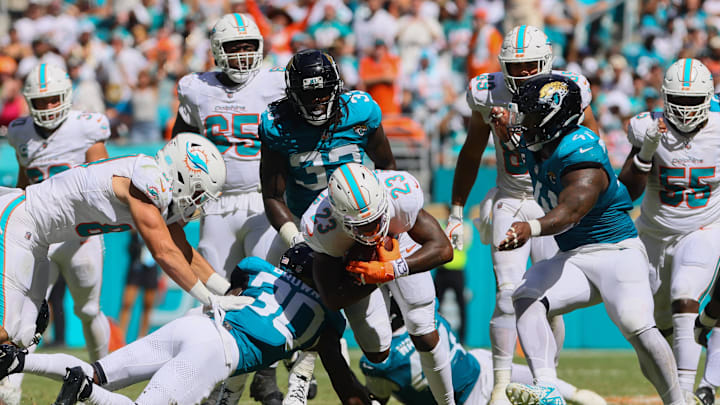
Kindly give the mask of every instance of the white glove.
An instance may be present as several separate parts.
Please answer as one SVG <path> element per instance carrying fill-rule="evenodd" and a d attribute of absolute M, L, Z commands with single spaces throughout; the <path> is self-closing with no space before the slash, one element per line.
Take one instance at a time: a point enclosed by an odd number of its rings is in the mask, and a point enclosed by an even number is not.
<path fill-rule="evenodd" d="M 451 211 L 445 231 L 446 234 L 450 240 L 453 247 L 458 250 L 462 250 L 464 245 L 463 220 L 463 207 L 459 205 L 452 205 Z"/>
<path fill-rule="evenodd" d="M 255 301 L 255 298 L 247 296 L 240 296 L 230 295 L 224 296 L 214 295 L 210 297 L 210 309 L 213 305 L 222 310 L 226 312 L 235 310 L 239 310 L 251 304 Z"/>
<path fill-rule="evenodd" d="M 637 155 L 642 161 L 647 162 L 651 162 L 654 154 L 658 147 L 663 135 L 665 127 L 661 120 L 660 123 L 663 129 L 659 128 L 659 124 L 656 120 L 646 131 L 642 146 L 640 150 Z"/>

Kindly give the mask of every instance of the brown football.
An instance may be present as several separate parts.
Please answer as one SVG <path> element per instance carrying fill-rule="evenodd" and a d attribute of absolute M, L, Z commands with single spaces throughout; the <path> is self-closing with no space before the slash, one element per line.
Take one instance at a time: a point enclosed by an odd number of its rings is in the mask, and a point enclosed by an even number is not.
<path fill-rule="evenodd" d="M 365 245 L 358 242 L 354 242 L 356 243 L 347 251 L 346 256 L 346 262 L 352 260 L 369 262 L 378 260 L 377 247 Z M 392 237 L 386 235 L 381 242 L 385 249 L 390 250 L 392 249 Z"/>

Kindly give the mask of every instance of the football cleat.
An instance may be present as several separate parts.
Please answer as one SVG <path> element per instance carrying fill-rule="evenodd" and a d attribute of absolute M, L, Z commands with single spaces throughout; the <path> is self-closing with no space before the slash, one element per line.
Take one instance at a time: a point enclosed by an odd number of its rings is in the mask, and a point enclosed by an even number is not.
<path fill-rule="evenodd" d="M 25 358 L 27 351 L 16 346 L 7 344 L 0 345 L 0 380 L 11 374 L 19 373 L 23 371 Z"/>
<path fill-rule="evenodd" d="M 276 377 L 276 368 L 269 368 L 255 373 L 253 380 L 250 386 L 250 396 L 255 400 L 262 403 L 264 405 L 281 405 L 284 397 L 277 384 Z"/>
<path fill-rule="evenodd" d="M 309 385 L 307 397 L 308 401 L 313 399 L 317 396 L 318 388 L 317 381 L 314 375 L 313 375 Z"/>
<path fill-rule="evenodd" d="M 556 387 L 552 386 L 534 385 L 530 385 L 515 383 L 510 383 L 506 389 L 506 394 L 513 405 L 566 405 L 565 401 Z"/>
<path fill-rule="evenodd" d="M 567 403 L 571 405 L 607 405 L 607 403 L 603 397 L 592 391 L 585 389 L 578 389 L 572 396 L 566 399 Z"/>
<path fill-rule="evenodd" d="M 495 385 L 491 394 L 489 405 L 512 405 L 508 398 L 505 392 L 506 385 L 502 384 L 503 385 Z"/>
<path fill-rule="evenodd" d="M 695 393 L 695 397 L 700 401 L 702 405 L 714 405 L 715 400 L 715 396 L 711 387 L 704 386 L 698 388 Z"/>
<path fill-rule="evenodd" d="M 81 367 L 66 368 L 66 374 L 63 380 L 63 384 L 56 400 L 52 405 L 73 405 L 80 401 L 84 401 L 88 399 L 92 392 L 92 381 L 86 376 Z"/>
<path fill-rule="evenodd" d="M 295 373 L 290 373 L 288 387 L 287 395 L 283 401 L 283 405 L 305 405 L 307 401 L 310 382 L 306 377 Z"/>
<path fill-rule="evenodd" d="M 243 394 L 243 390 L 235 391 L 230 390 L 222 384 L 220 384 L 215 388 L 207 399 L 202 402 L 202 405 L 234 405 L 238 404 Z"/>

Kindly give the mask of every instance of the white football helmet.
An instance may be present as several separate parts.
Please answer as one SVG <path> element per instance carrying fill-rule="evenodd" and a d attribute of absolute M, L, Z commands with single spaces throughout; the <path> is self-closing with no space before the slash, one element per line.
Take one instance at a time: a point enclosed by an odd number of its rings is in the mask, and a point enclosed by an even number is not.
<path fill-rule="evenodd" d="M 503 43 L 498 58 L 500 63 L 507 88 L 515 95 L 522 81 L 539 74 L 550 73 L 552 67 L 553 57 L 552 48 L 546 35 L 543 31 L 536 27 L 527 25 L 523 25 L 513 28 L 504 38 Z M 514 76 L 510 75 L 507 64 L 514 63 L 522 63 L 525 62 L 537 62 L 537 74 L 526 76 Z"/>
<path fill-rule="evenodd" d="M 244 83 L 258 72 L 263 59 L 263 37 L 252 16 L 241 13 L 225 14 L 214 26 L 210 34 L 211 48 L 216 64 L 231 79 L 237 83 Z M 226 53 L 223 44 L 233 41 L 257 41 L 257 50 L 253 52 Z M 229 62 L 236 59 L 238 68 L 231 67 Z"/>
<path fill-rule="evenodd" d="M 61 68 L 54 65 L 44 63 L 36 66 L 31 70 L 26 79 L 23 89 L 23 94 L 29 107 L 31 115 L 35 124 L 41 127 L 49 129 L 56 129 L 68 116 L 72 102 L 72 83 L 67 73 Z M 58 95 L 60 103 L 57 107 L 45 109 L 37 109 L 33 102 L 35 100 Z"/>
<path fill-rule="evenodd" d="M 217 147 L 206 138 L 193 133 L 180 133 L 166 144 L 154 157 L 170 180 L 172 189 L 172 205 L 168 215 L 168 224 L 181 219 L 186 222 L 196 219 L 203 214 L 202 205 L 208 201 L 219 197 L 226 180 L 226 167 L 222 156 Z"/>
<path fill-rule="evenodd" d="M 691 132 L 708 118 L 711 100 L 714 90 L 714 85 L 712 75 L 709 70 L 703 63 L 696 59 L 685 58 L 674 62 L 666 71 L 661 89 L 664 100 L 664 116 L 681 132 Z"/>
<path fill-rule="evenodd" d="M 387 192 L 373 171 L 362 165 L 355 163 L 348 163 L 336 169 L 331 176 L 328 185 L 329 200 L 333 210 L 333 214 L 343 225 L 343 229 L 355 240 L 366 245 L 375 245 L 387 235 L 390 219 L 388 215 L 389 208 L 387 196 Z M 370 225 L 376 223 L 374 227 Z"/>

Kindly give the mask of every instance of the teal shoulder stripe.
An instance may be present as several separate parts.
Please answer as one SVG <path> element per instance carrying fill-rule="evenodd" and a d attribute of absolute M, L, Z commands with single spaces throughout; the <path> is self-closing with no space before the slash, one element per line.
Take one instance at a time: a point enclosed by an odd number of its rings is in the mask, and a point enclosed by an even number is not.
<path fill-rule="evenodd" d="M 16 207 L 20 204 L 25 201 L 25 194 L 22 194 L 10 202 L 5 208 L 0 216 L 0 230 L 2 230 L 2 238 L 0 238 L 0 254 L 2 262 L 0 269 L 0 325 L 4 325 L 5 305 L 4 287 L 6 258 L 5 255 L 5 239 L 7 235 L 7 224 L 10 216 Z"/>
<path fill-rule="evenodd" d="M 344 165 L 339 168 L 349 187 L 359 210 L 367 209 L 367 204 L 357 183 L 352 173 L 347 166 L 348 165 Z"/>

